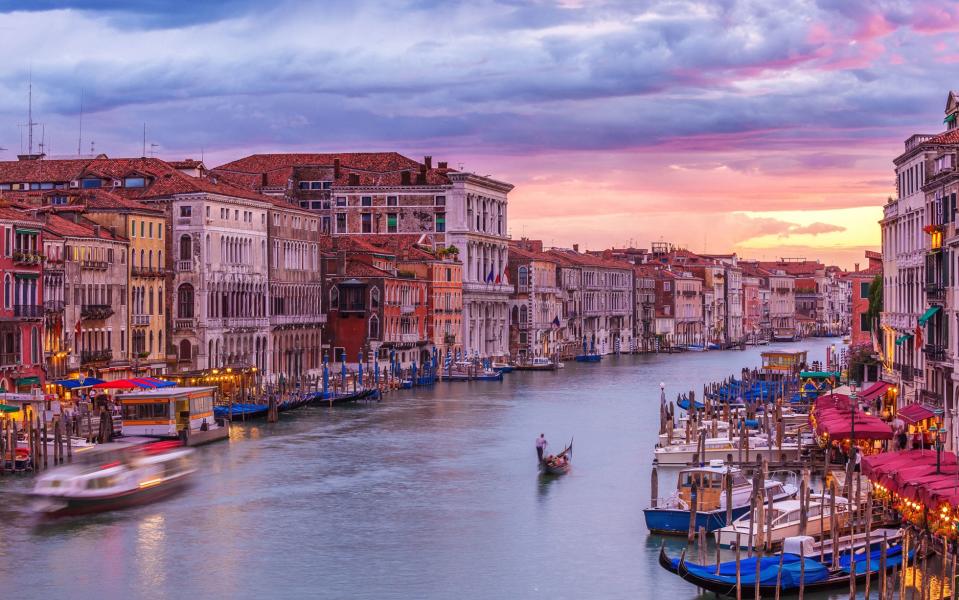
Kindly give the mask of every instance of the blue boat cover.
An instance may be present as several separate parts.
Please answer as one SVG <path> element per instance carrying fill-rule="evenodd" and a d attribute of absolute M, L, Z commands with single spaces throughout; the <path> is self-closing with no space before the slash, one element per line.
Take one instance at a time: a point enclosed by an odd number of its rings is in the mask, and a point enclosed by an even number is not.
<path fill-rule="evenodd" d="M 902 546 L 898 545 L 888 548 L 886 561 L 887 569 L 902 563 Z M 877 571 L 880 565 L 881 553 L 881 549 L 871 551 L 869 558 L 871 572 Z M 855 554 L 856 570 L 856 574 L 863 574 L 866 570 L 866 553 Z M 839 566 L 842 571 L 846 573 L 850 573 L 850 555 L 848 553 L 840 554 L 839 562 Z"/>
<path fill-rule="evenodd" d="M 826 580 L 829 576 L 829 569 L 818 561 L 793 554 L 785 554 L 783 558 L 781 584 L 783 589 L 799 588 L 803 560 L 805 560 L 804 580 L 806 584 L 814 583 Z M 779 556 L 762 558 L 748 558 L 740 560 L 741 568 L 740 582 L 744 588 L 755 586 L 757 578 L 757 560 L 759 570 L 758 577 L 760 585 L 776 586 L 779 570 Z M 720 563 L 719 575 L 714 564 L 705 566 L 686 563 L 685 568 L 693 575 L 702 579 L 735 586 L 736 582 L 736 561 Z"/>

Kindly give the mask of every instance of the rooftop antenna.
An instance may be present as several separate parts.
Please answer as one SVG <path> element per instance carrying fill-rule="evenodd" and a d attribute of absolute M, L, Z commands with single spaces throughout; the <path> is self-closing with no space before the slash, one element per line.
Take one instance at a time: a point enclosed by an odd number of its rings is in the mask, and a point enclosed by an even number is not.
<path fill-rule="evenodd" d="M 81 87 L 80 109 L 79 114 L 79 121 L 78 142 L 77 153 L 78 157 L 82 155 L 82 123 L 84 106 L 83 105 L 84 95 L 84 91 Z"/>
<path fill-rule="evenodd" d="M 155 152 L 155 148 L 159 148 L 159 144 L 155 143 L 151 143 L 150 146 L 150 156 L 154 158 Z"/>
<path fill-rule="evenodd" d="M 45 138 L 45 125 L 41 125 L 41 140 L 39 144 L 39 151 L 42 155 L 44 152 L 46 147 Z"/>
<path fill-rule="evenodd" d="M 95 156 L 95 141 L 93 140 L 91 140 L 90 145 L 90 154 L 93 156 Z"/>
<path fill-rule="evenodd" d="M 28 154 L 33 154 L 33 127 L 35 124 L 32 117 L 32 65 L 29 72 L 28 95 L 28 121 L 27 125 L 28 129 Z"/>

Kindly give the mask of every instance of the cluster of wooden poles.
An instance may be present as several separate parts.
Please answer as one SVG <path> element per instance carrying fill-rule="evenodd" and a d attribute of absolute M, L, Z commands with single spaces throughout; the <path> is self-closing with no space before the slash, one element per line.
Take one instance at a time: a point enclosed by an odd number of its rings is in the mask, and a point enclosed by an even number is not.
<path fill-rule="evenodd" d="M 81 422 L 79 417 L 67 418 L 62 415 L 54 415 L 52 421 L 46 421 L 44 410 L 22 422 L 9 418 L 0 421 L 0 475 L 9 473 L 26 472 L 35 473 L 56 465 L 72 461 L 73 449 L 70 439 L 72 434 L 79 435 Z M 92 414 L 86 413 L 88 439 L 104 442 L 112 440 L 113 431 L 112 419 L 106 408 L 101 408 L 99 419 L 99 429 L 94 436 L 92 422 Z M 17 466 L 17 457 L 18 439 L 22 433 L 26 439 L 26 454 L 29 458 L 21 468 Z M 47 443 L 49 433 L 53 435 L 52 444 Z"/>

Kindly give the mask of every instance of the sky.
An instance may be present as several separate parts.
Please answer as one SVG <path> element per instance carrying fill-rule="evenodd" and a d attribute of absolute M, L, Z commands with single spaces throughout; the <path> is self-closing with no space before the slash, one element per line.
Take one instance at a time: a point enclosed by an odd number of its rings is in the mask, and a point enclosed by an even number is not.
<path fill-rule="evenodd" d="M 510 234 L 592 249 L 665 240 L 698 252 L 736 252 L 748 258 L 808 257 L 850 267 L 879 245 L 882 204 L 895 193 L 892 161 L 911 134 L 941 132 L 944 104 L 959 62 L 959 4 L 950 2 L 823 0 L 619 1 L 410 0 L 301 2 L 114 0 L 6 0 L 0 8 L 0 158 L 11 159 L 26 146 L 28 84 L 32 76 L 35 136 L 49 156 L 104 153 L 110 156 L 141 156 L 146 123 L 146 153 L 169 159 L 202 158 L 209 168 L 254 152 L 395 150 L 416 158 L 428 154 L 453 166 L 510 182 Z"/>

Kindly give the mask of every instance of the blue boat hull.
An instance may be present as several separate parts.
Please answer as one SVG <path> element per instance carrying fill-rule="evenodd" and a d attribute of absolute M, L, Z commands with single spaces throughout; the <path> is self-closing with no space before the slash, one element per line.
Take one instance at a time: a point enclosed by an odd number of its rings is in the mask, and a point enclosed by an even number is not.
<path fill-rule="evenodd" d="M 600 362 L 602 359 L 602 355 L 594 354 L 588 354 L 586 355 L 579 355 L 575 356 L 575 362 Z"/>
<path fill-rule="evenodd" d="M 652 533 L 671 535 L 686 535 L 689 529 L 690 517 L 689 511 L 675 509 L 660 509 L 646 508 L 644 513 L 647 529 Z M 719 511 L 697 512 L 696 519 L 696 531 L 702 526 L 709 533 L 726 526 L 726 509 Z M 749 506 L 733 508 L 732 514 L 734 520 L 748 512 Z"/>

